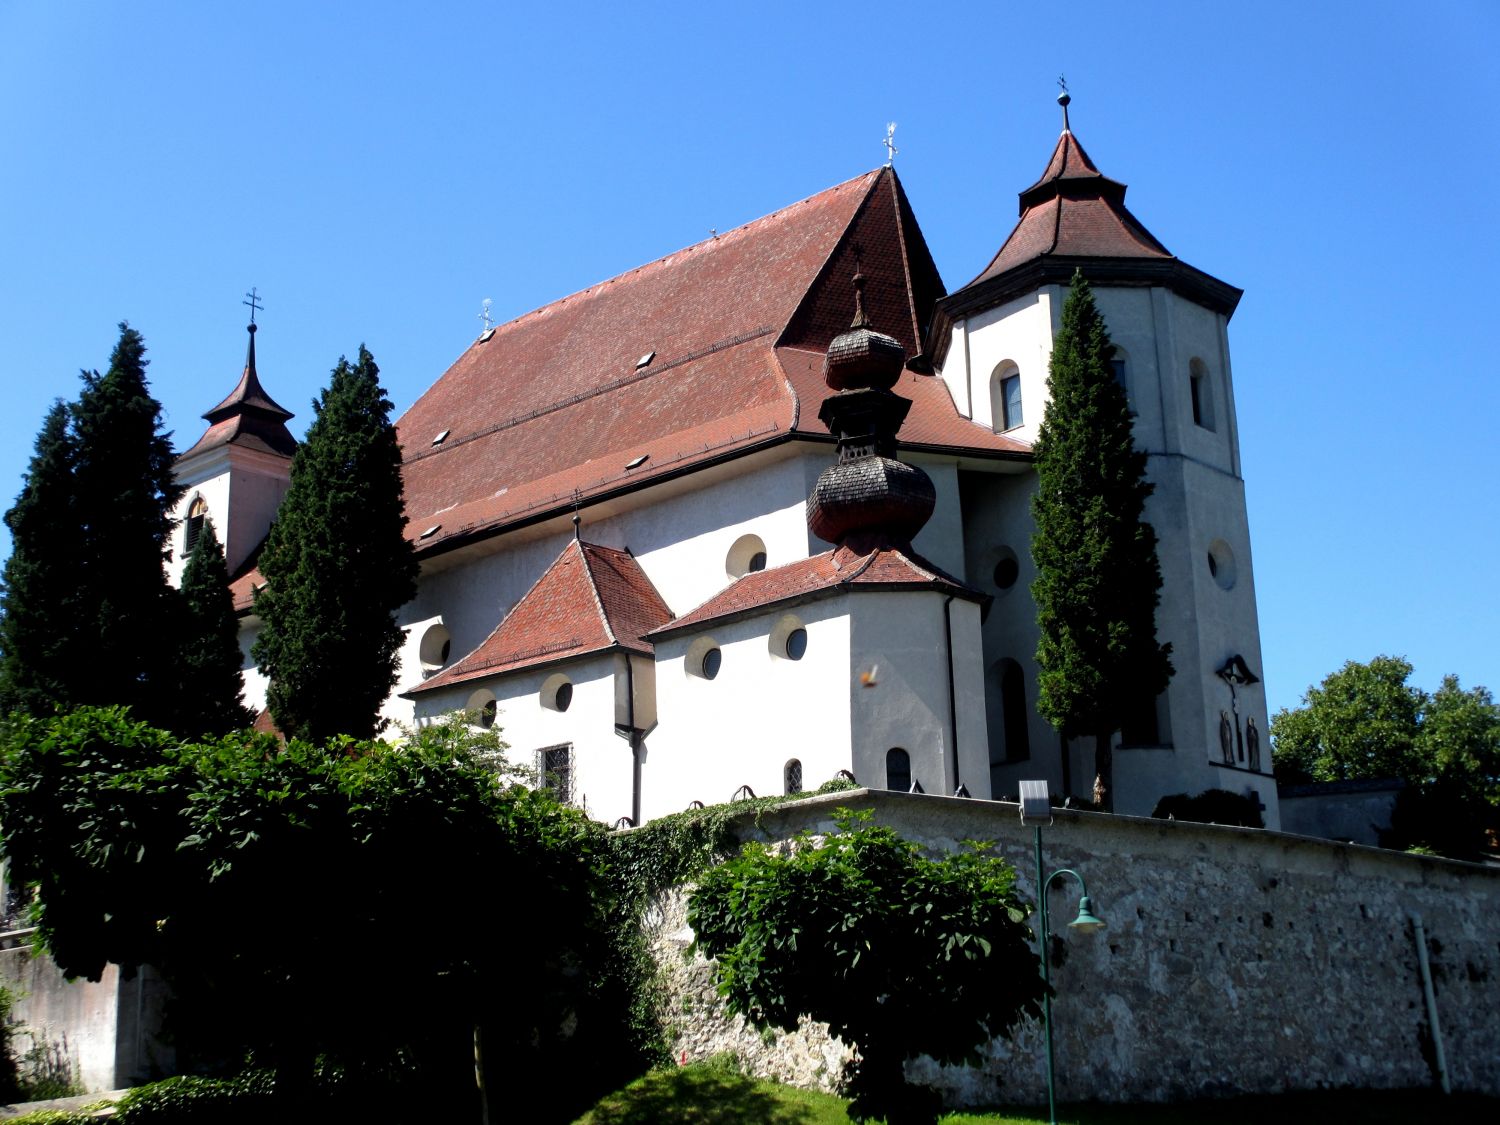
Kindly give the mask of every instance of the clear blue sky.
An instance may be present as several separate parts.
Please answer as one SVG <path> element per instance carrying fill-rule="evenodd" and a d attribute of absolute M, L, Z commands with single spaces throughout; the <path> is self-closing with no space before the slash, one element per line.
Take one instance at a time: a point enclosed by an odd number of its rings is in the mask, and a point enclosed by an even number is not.
<path fill-rule="evenodd" d="M 1500 238 L 1497 215 L 1500 4 L 1487 0 L 1422 3 L 836 3 L 523 5 L 463 3 L 72 3 L 65 0 L 0 0 L 0 501 L 14 497 L 48 402 L 76 394 L 79 367 L 104 367 L 123 318 L 146 335 L 154 387 L 182 449 L 202 432 L 199 415 L 232 387 L 244 358 L 244 291 L 257 285 L 266 303 L 258 345 L 263 382 L 306 426 L 311 400 L 339 355 L 369 344 L 399 411 L 409 405 L 472 340 L 484 296 L 502 321 L 881 164 L 884 123 L 899 122 L 897 165 L 946 283 L 956 288 L 981 269 L 1015 220 L 1016 193 L 1039 175 L 1058 131 L 1054 78 L 1068 75 L 1075 131 L 1106 174 L 1129 183 L 1133 211 L 1181 258 L 1247 290 L 1230 328 L 1269 697 L 1274 712 L 1346 660 L 1404 653 L 1429 689 L 1447 672 L 1500 689 L 1500 619 L 1493 572 L 1500 565 L 1494 269 Z"/>

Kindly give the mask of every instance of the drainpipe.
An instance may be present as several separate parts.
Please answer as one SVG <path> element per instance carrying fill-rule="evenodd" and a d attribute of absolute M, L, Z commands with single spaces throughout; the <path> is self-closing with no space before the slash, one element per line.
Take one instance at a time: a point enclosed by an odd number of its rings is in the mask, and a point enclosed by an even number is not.
<path fill-rule="evenodd" d="M 624 730 L 617 723 L 615 733 L 628 739 L 632 758 L 632 779 L 631 820 L 637 826 L 641 824 L 642 732 L 636 727 L 634 700 L 633 665 L 629 651 L 624 653 L 627 699 L 627 720 Z"/>
<path fill-rule="evenodd" d="M 1434 1051 L 1434 1058 L 1442 1091 L 1446 1094 L 1451 1094 L 1451 1085 L 1439 1023 L 1424 927 L 1420 915 L 1413 913 L 1411 919 L 1418 952 L 1419 967 L 1425 1003 Z"/>
<path fill-rule="evenodd" d="M 948 684 L 949 728 L 951 733 L 953 790 L 955 796 L 961 786 L 958 739 L 956 697 L 951 619 L 951 604 L 957 596 L 949 594 L 944 604 L 945 646 L 947 661 Z"/>

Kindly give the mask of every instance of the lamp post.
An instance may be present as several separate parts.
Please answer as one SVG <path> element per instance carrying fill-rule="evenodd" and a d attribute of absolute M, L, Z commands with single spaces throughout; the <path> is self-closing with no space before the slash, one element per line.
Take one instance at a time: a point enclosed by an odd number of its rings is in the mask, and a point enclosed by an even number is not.
<path fill-rule="evenodd" d="M 1093 913 L 1092 904 L 1081 874 L 1070 869 L 1058 869 L 1049 874 L 1045 873 L 1042 846 L 1042 821 L 1053 823 L 1047 781 L 1021 781 L 1021 817 L 1023 825 L 1027 823 L 1029 814 L 1034 824 L 1034 842 L 1038 904 L 1038 946 L 1044 983 L 1043 1008 L 1044 1032 L 1046 1048 L 1049 1125 L 1057 1125 L 1055 1083 L 1054 1045 L 1051 1011 L 1050 966 L 1047 945 L 1050 938 L 1050 917 L 1048 897 L 1052 884 L 1066 877 L 1076 880 L 1080 888 L 1079 914 L 1068 926 L 1080 932 L 1091 933 L 1104 928 L 1106 924 Z"/>

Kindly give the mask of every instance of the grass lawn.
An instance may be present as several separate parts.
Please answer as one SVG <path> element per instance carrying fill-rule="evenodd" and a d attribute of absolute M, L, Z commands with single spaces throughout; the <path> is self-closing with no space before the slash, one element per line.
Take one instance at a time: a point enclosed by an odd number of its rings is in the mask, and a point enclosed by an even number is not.
<path fill-rule="evenodd" d="M 1074 1125 L 1190 1125 L 1258 1125 L 1269 1120 L 1279 1125 L 1342 1125 L 1347 1122 L 1375 1125 L 1418 1125 L 1438 1121 L 1458 1124 L 1500 1121 L 1500 1099 L 1465 1095 L 1443 1096 L 1428 1090 L 1321 1092 L 1158 1105 L 1069 1105 L 1059 1110 L 1059 1121 Z M 750 1078 L 722 1066 L 707 1063 L 653 1072 L 601 1101 L 574 1125 L 694 1125 L 723 1122 L 738 1125 L 847 1125 L 846 1101 L 834 1096 Z M 955 1113 L 941 1118 L 941 1125 L 1031 1125 L 1048 1120 L 1044 1107 L 1011 1109 L 990 1113 Z"/>

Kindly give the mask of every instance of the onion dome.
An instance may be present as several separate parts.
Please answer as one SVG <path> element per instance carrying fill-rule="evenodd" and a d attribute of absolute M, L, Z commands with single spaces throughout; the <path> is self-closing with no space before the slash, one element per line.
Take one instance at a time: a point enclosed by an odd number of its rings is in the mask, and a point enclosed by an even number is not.
<path fill-rule="evenodd" d="M 820 475 L 807 502 L 808 528 L 822 540 L 840 544 L 854 535 L 877 533 L 892 542 L 909 543 L 932 516 L 936 500 L 935 488 L 929 476 L 919 468 L 887 457 L 870 456 L 833 465 Z"/>
<path fill-rule="evenodd" d="M 856 312 L 850 329 L 833 340 L 828 348 L 825 364 L 825 382 L 831 389 L 840 390 L 871 387 L 886 390 L 894 386 L 905 366 L 906 355 L 904 346 L 893 337 L 874 331 L 863 307 L 864 275 L 856 274 L 854 278 Z"/>

